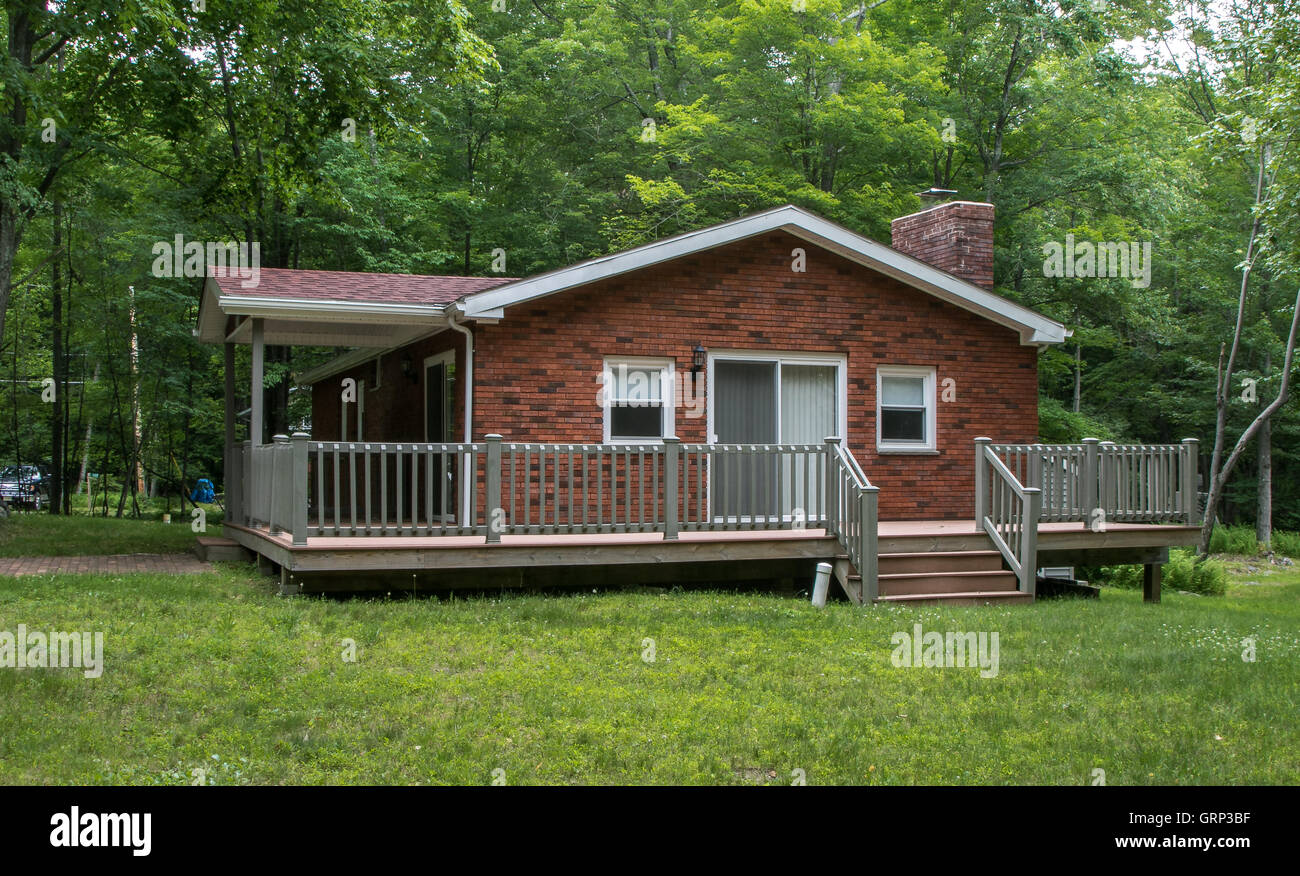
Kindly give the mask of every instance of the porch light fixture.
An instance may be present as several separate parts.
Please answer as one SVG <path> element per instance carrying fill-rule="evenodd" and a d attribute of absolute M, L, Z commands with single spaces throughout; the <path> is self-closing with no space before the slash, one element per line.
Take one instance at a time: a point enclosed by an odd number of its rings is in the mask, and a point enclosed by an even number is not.
<path fill-rule="evenodd" d="M 400 364 L 401 366 L 401 373 L 413 383 L 418 382 L 418 373 L 414 370 L 413 361 L 409 354 L 403 354 Z"/>
<path fill-rule="evenodd" d="M 707 352 L 702 345 L 698 344 L 693 348 L 693 358 L 691 371 L 693 375 L 698 373 L 706 366 L 706 356 Z"/>

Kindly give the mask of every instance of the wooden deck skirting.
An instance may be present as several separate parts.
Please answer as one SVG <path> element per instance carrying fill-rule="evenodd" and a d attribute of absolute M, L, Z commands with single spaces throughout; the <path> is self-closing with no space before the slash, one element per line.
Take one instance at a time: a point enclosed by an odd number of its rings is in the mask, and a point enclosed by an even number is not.
<path fill-rule="evenodd" d="M 838 540 L 821 529 L 754 531 L 681 532 L 676 539 L 665 539 L 662 533 L 503 535 L 499 543 L 488 543 L 483 536 L 310 537 L 305 545 L 294 545 L 290 533 L 269 533 L 267 529 L 225 524 L 226 534 L 247 548 L 294 572 L 387 571 L 513 567 L 535 565 L 602 565 L 792 559 L 826 560 L 842 554 Z M 1195 545 L 1199 527 L 1170 524 L 1109 524 L 1102 533 L 1082 528 L 1076 523 L 1039 523 L 1038 530 L 1039 563 L 1089 560 L 1094 563 L 1135 562 L 1164 562 L 1169 548 Z M 970 520 L 879 522 L 879 551 L 883 554 L 990 550 L 990 538 Z"/>

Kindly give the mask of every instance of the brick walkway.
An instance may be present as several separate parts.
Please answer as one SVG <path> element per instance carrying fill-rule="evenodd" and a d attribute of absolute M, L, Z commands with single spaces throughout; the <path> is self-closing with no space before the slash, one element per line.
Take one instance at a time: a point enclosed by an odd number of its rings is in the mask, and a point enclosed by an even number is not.
<path fill-rule="evenodd" d="M 188 553 L 162 554 L 92 555 L 81 556 L 0 558 L 0 576 L 14 576 L 56 574 L 110 574 L 151 573 L 174 574 L 197 573 L 212 571 L 212 565 Z"/>

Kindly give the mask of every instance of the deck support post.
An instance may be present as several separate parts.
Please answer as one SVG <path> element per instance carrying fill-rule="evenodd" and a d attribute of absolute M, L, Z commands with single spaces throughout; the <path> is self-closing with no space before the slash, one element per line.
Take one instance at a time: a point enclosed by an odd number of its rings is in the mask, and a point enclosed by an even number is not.
<path fill-rule="evenodd" d="M 1085 452 L 1081 504 L 1084 528 L 1089 530 L 1091 521 L 1095 512 L 1099 507 L 1099 473 L 1098 466 L 1099 454 L 1098 449 L 1099 439 L 1093 438 L 1083 438 Z"/>
<path fill-rule="evenodd" d="M 1040 488 L 1026 487 L 1024 499 L 1025 517 L 1022 523 L 1020 564 L 1021 568 L 1020 590 L 1033 596 L 1036 590 L 1037 566 L 1037 543 L 1039 519 L 1041 515 L 1042 503 L 1042 493 Z"/>
<path fill-rule="evenodd" d="M 250 418 L 250 439 L 255 447 L 264 443 L 263 432 L 264 398 L 263 386 L 264 378 L 264 319 L 253 317 L 251 329 L 251 362 L 250 399 L 251 403 Z"/>
<path fill-rule="evenodd" d="M 678 486 L 680 478 L 680 439 L 675 436 L 666 436 L 663 440 L 664 444 L 663 487 L 665 517 L 664 522 L 664 540 L 678 540 L 679 521 L 678 502 Z"/>
<path fill-rule="evenodd" d="M 1162 564 L 1158 563 L 1148 563 L 1143 565 L 1143 597 L 1145 603 L 1159 603 L 1161 594 Z"/>
<path fill-rule="evenodd" d="M 871 484 L 861 494 L 861 511 L 860 518 L 862 522 L 861 547 L 864 568 L 858 570 L 862 580 L 862 596 L 864 605 L 874 603 L 879 596 L 878 553 L 878 501 L 879 487 Z"/>
<path fill-rule="evenodd" d="M 828 535 L 837 535 L 839 531 L 839 500 L 838 493 L 839 481 L 837 461 L 837 446 L 841 439 L 835 436 L 829 436 L 824 439 L 825 443 L 825 469 L 826 481 L 825 485 L 826 509 L 826 531 Z"/>
<path fill-rule="evenodd" d="M 1198 477 L 1199 441 L 1195 438 L 1187 438 L 1182 440 L 1183 448 L 1183 481 L 1182 485 L 1183 499 L 1183 510 L 1187 525 L 1200 525 L 1202 522 L 1198 499 Z"/>
<path fill-rule="evenodd" d="M 988 514 L 989 487 L 988 480 L 988 469 L 985 450 L 992 443 L 992 439 L 987 437 L 976 437 L 975 442 L 975 523 L 977 532 L 984 532 L 984 522 Z"/>
<path fill-rule="evenodd" d="M 487 445 L 485 510 L 487 518 L 486 542 L 490 544 L 501 543 L 501 534 L 505 527 L 504 510 L 501 506 L 501 443 L 503 436 L 492 432 L 484 437 Z"/>
<path fill-rule="evenodd" d="M 308 514 L 308 490 L 309 486 L 308 465 L 308 441 L 310 436 L 303 432 L 294 432 L 291 439 L 292 449 L 292 472 L 293 482 L 291 491 L 292 503 L 290 515 L 293 544 L 306 546 L 307 542 Z"/>

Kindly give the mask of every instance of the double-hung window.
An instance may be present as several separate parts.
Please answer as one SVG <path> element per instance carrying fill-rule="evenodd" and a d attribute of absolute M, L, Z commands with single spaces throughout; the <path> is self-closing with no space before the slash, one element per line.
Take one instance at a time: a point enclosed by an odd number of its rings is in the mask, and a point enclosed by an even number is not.
<path fill-rule="evenodd" d="M 606 443 L 658 441 L 674 433 L 673 388 L 673 365 L 670 359 L 605 359 L 602 377 L 601 395 L 604 411 L 604 439 Z"/>
<path fill-rule="evenodd" d="M 877 386 L 877 449 L 882 452 L 928 452 L 936 450 L 935 368 L 911 367 L 879 367 Z"/>

